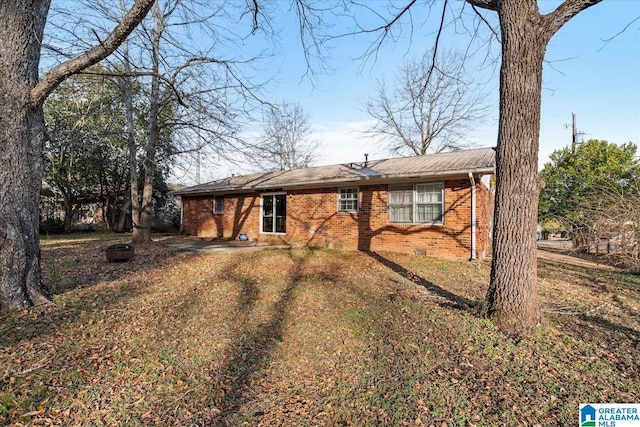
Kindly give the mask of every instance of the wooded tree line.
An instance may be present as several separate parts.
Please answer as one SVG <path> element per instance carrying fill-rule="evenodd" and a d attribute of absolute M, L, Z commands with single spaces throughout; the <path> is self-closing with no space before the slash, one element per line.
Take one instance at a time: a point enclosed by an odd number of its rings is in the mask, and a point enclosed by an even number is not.
<path fill-rule="evenodd" d="M 122 79 L 113 76 L 116 71 L 100 66 L 89 68 L 90 74 L 73 76 L 59 86 L 48 98 L 44 107 L 46 130 L 44 145 L 44 169 L 42 202 L 51 210 L 62 209 L 63 232 L 70 232 L 72 220 L 83 206 L 99 205 L 96 222 L 101 221 L 112 231 L 123 232 L 126 223 L 130 223 L 131 194 L 129 177 L 130 153 L 126 130 L 126 102 Z M 172 142 L 171 131 L 163 130 L 155 176 L 154 209 L 157 213 L 164 208 L 169 197 L 167 179 L 171 158 L 165 154 L 172 152 Z M 136 125 L 137 140 L 144 141 L 146 137 L 146 119 L 149 104 L 143 98 L 143 91 L 139 88 L 135 91 Z M 49 223 L 46 232 L 51 229 L 52 212 L 41 212 L 41 217 Z M 137 177 L 143 176 L 143 171 L 138 170 Z M 138 185 L 143 184 L 138 177 Z"/>

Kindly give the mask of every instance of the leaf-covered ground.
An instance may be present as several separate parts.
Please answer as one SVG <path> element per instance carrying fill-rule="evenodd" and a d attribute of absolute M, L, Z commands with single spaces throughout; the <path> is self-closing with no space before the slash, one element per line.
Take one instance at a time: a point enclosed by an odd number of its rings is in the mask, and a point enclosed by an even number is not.
<path fill-rule="evenodd" d="M 103 250 L 115 241 L 102 238 L 43 240 L 43 271 L 54 292 L 56 305 L 0 314 L 0 425 L 127 426 L 148 425 L 171 426 L 344 426 L 411 425 L 458 426 L 576 425 L 579 402 L 640 402 L 640 277 L 548 260 L 540 260 L 539 293 L 547 321 L 521 341 L 506 336 L 477 314 L 488 283 L 489 265 L 444 261 L 417 256 L 303 249 L 217 254 L 179 252 L 161 245 L 136 250 L 136 257 L 128 263 L 108 263 Z"/>

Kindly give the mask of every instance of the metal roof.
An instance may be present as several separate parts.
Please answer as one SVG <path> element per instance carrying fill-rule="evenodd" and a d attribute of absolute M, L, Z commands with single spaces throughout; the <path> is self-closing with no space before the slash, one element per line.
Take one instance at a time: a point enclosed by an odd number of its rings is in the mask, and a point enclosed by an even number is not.
<path fill-rule="evenodd" d="M 252 174 L 241 176 L 234 176 L 174 191 L 173 195 L 190 195 L 252 191 L 301 187 L 315 187 L 348 183 L 363 183 L 371 184 L 381 181 L 416 178 L 426 179 L 430 178 L 461 175 L 472 173 L 492 173 L 495 168 L 495 152 L 493 148 L 480 148 L 468 150 L 409 157 L 396 158 L 363 162 L 313 167 L 294 170 Z"/>

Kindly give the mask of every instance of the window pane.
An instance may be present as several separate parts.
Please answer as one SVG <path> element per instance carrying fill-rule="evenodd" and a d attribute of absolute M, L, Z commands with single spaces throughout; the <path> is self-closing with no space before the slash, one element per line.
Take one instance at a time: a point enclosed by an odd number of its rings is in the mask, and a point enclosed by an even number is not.
<path fill-rule="evenodd" d="M 273 196 L 266 196 L 264 197 L 263 198 L 263 216 L 266 217 L 271 217 L 273 214 Z"/>
<path fill-rule="evenodd" d="M 397 205 L 395 206 L 389 206 L 389 221 L 399 223 L 408 223 L 412 222 L 412 205 Z"/>
<path fill-rule="evenodd" d="M 432 223 L 441 222 L 442 220 L 441 204 L 421 204 L 416 206 L 416 211 L 417 215 L 416 220 L 418 222 L 427 222 Z"/>
<path fill-rule="evenodd" d="M 389 222 L 402 223 L 411 223 L 413 220 L 413 185 L 396 185 L 394 186 L 389 186 Z"/>
<path fill-rule="evenodd" d="M 262 211 L 263 217 L 262 232 L 273 232 L 273 196 L 263 196 L 262 202 L 263 206 Z"/>
<path fill-rule="evenodd" d="M 391 191 L 389 194 L 389 204 L 411 204 L 413 197 L 413 192 L 410 190 L 400 190 L 398 191 Z"/>
<path fill-rule="evenodd" d="M 286 195 L 275 195 L 275 212 L 276 218 L 275 231 L 279 233 L 286 233 Z"/>
<path fill-rule="evenodd" d="M 442 202 L 442 184 L 417 184 L 416 187 L 416 203 L 433 203 Z"/>
<path fill-rule="evenodd" d="M 397 185 L 389 186 L 389 222 L 412 223 L 442 223 L 443 215 L 443 183 L 429 183 L 427 184 L 403 185 Z"/>
<path fill-rule="evenodd" d="M 357 198 L 357 189 L 353 188 L 343 188 L 345 189 L 340 189 L 340 198 L 343 199 L 352 199 Z"/>
<path fill-rule="evenodd" d="M 342 200 L 340 204 L 340 210 L 345 211 L 353 211 L 357 210 L 357 202 L 354 200 Z"/>
<path fill-rule="evenodd" d="M 273 217 L 271 216 L 263 216 L 263 232 L 273 232 Z"/>
<path fill-rule="evenodd" d="M 340 211 L 358 211 L 358 188 L 343 188 L 339 190 L 339 202 L 338 207 Z"/>
<path fill-rule="evenodd" d="M 223 213 L 224 211 L 224 198 L 221 196 L 215 196 L 214 199 L 214 213 Z"/>

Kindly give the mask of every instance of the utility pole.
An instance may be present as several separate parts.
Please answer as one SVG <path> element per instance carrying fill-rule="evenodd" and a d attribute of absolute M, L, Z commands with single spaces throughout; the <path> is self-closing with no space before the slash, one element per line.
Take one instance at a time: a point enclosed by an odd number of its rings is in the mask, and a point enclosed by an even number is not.
<path fill-rule="evenodd" d="M 571 112 L 572 116 L 572 153 L 575 153 L 576 146 L 579 144 L 578 139 L 579 136 L 584 135 L 584 132 L 578 132 L 577 128 L 576 119 L 576 114 Z"/>
<path fill-rule="evenodd" d="M 577 132 L 576 117 L 575 113 L 571 113 L 572 115 L 572 153 L 575 153 L 575 149 L 577 144 Z"/>

